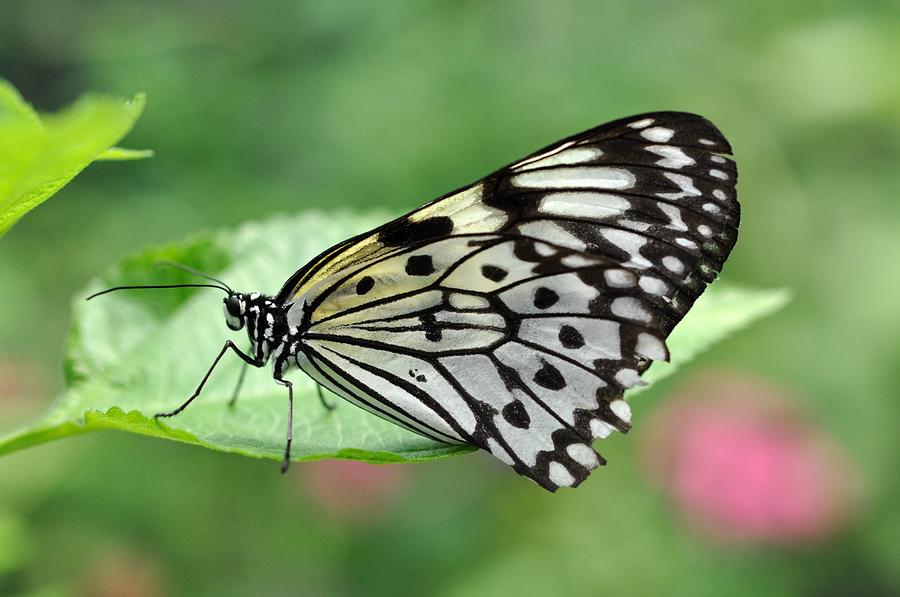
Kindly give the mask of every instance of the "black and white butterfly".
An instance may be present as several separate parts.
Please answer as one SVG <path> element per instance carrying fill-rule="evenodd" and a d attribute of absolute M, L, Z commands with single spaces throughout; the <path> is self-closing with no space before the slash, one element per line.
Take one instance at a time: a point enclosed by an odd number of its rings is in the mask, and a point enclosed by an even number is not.
<path fill-rule="evenodd" d="M 604 461 L 593 449 L 593 440 L 630 429 L 631 411 L 622 394 L 636 383 L 653 360 L 668 360 L 665 338 L 721 269 L 737 238 L 739 211 L 735 188 L 737 175 L 729 144 L 715 126 L 698 115 L 660 111 L 613 121 L 553 144 L 387 224 L 330 248 L 295 272 L 275 296 L 235 292 L 223 284 L 226 323 L 232 330 L 247 329 L 251 348 L 245 353 L 228 340 L 193 396 L 165 417 L 177 414 L 195 398 L 218 361 L 230 349 L 256 368 L 272 361 L 275 381 L 287 387 L 291 404 L 283 470 L 290 460 L 292 388 L 284 373 L 296 366 L 339 396 L 401 426 L 440 442 L 469 444 L 484 449 L 548 490 L 577 485 Z"/>

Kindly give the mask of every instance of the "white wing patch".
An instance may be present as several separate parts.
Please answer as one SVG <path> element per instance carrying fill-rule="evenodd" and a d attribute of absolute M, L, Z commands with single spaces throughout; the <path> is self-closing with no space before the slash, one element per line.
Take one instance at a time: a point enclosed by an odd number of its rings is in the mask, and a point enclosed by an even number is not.
<path fill-rule="evenodd" d="M 530 171 L 512 176 L 511 181 L 515 186 L 543 189 L 580 188 L 589 189 L 629 189 L 635 184 L 635 177 L 629 170 L 622 168 L 592 167 L 565 167 L 548 170 L 542 170 Z"/>
<path fill-rule="evenodd" d="M 632 205 L 623 197 L 606 193 L 572 192 L 558 192 L 546 195 L 539 201 L 538 208 L 539 212 L 546 215 L 580 219 L 599 219 L 622 216 L 620 215 Z"/>
<path fill-rule="evenodd" d="M 530 170 L 538 168 L 545 168 L 553 166 L 570 165 L 574 165 L 592 161 L 601 156 L 603 152 L 599 148 L 593 147 L 576 147 L 569 149 L 565 149 L 551 155 L 534 160 L 512 167 L 515 171 Z"/>

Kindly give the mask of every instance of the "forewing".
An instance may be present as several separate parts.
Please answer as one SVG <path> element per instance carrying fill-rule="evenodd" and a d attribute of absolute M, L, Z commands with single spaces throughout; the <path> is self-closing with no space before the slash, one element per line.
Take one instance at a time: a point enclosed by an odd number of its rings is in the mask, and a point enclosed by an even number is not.
<path fill-rule="evenodd" d="M 736 239 L 739 210 L 735 195 L 736 172 L 727 142 L 712 124 L 698 116 L 672 112 L 647 114 L 613 122 L 561 141 L 383 227 L 334 247 L 293 276 L 278 297 L 290 305 L 289 320 L 307 331 L 306 370 L 331 389 L 374 412 L 435 439 L 479 445 L 547 488 L 578 485 L 601 460 L 591 449 L 592 439 L 630 428 L 630 411 L 621 397 L 653 360 L 668 358 L 664 338 L 721 268 Z"/>
<path fill-rule="evenodd" d="M 506 232 L 517 233 L 626 261 L 645 272 L 644 287 L 660 295 L 672 294 L 673 312 L 682 315 L 720 270 L 736 240 L 739 212 L 735 189 L 737 174 L 729 143 L 713 124 L 698 115 L 678 112 L 656 112 L 617 120 L 559 141 L 493 173 L 482 180 L 441 197 L 400 218 L 328 249 L 289 278 L 277 295 L 280 302 L 310 301 L 323 289 L 322 281 L 347 269 L 384 256 L 398 248 L 449 235 Z"/>

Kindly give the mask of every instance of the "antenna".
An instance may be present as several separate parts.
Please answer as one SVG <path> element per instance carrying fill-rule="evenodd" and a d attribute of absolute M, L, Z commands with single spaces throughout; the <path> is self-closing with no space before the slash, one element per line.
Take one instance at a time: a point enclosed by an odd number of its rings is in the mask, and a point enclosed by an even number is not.
<path fill-rule="evenodd" d="M 157 265 L 168 266 L 209 280 L 217 283 L 226 289 L 229 293 L 233 293 L 233 290 L 225 283 L 219 279 L 188 266 L 168 260 L 160 260 L 156 262 Z"/>
<path fill-rule="evenodd" d="M 90 300 L 99 296 L 116 291 L 134 289 L 153 289 L 176 288 L 186 288 L 190 287 L 197 288 L 216 288 L 224 291 L 230 295 L 232 292 L 229 287 L 210 284 L 175 284 L 173 285 L 145 285 L 119 286 L 106 289 L 95 293 L 87 297 L 86 300 Z"/>

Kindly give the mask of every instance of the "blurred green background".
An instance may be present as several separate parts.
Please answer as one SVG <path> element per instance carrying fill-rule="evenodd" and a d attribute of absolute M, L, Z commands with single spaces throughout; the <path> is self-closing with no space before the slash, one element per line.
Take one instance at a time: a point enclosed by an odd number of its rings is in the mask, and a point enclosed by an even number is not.
<path fill-rule="evenodd" d="M 681 374 L 635 399 L 635 430 L 599 446 L 611 464 L 578 489 L 550 495 L 480 453 L 418 466 L 298 465 L 283 479 L 272 464 L 125 434 L 91 434 L 0 458 L 0 595 L 478 594 L 887 595 L 900 593 L 898 448 L 900 363 L 900 9 L 896 2 L 505 2 L 294 2 L 6 0 L 0 6 L 0 73 L 40 110 L 56 110 L 87 90 L 148 95 L 147 111 L 123 145 L 157 151 L 150 161 L 92 165 L 52 200 L 24 218 L 0 243 L 0 433 L 39 415 L 62 389 L 61 361 L 72 296 L 87 280 L 135 249 L 206 229 L 308 208 L 405 211 L 563 136 L 621 116 L 662 108 L 698 112 L 713 120 L 732 141 L 741 172 L 742 234 L 724 273 L 727 280 L 746 285 L 793 288 L 795 299 L 786 310 L 725 342 Z M 698 531 L 646 471 L 638 447 L 652 440 L 640 422 L 705 372 L 773 389 L 842 454 L 835 484 L 846 483 L 843 514 L 811 539 L 720 542 Z"/>

